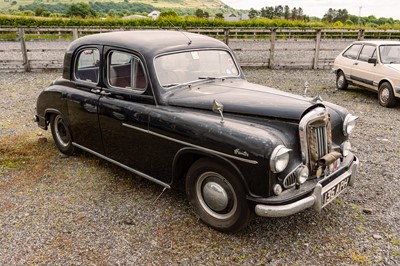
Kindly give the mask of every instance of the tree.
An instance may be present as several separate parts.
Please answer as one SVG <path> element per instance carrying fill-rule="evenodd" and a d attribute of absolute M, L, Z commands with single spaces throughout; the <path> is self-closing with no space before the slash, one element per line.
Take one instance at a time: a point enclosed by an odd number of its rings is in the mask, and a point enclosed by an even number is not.
<path fill-rule="evenodd" d="M 172 10 L 168 10 L 166 11 L 162 11 L 159 16 L 159 18 L 171 18 L 171 17 L 175 18 L 179 17 L 179 16 L 176 11 Z"/>
<path fill-rule="evenodd" d="M 197 9 L 195 12 L 195 16 L 199 18 L 207 18 L 209 17 L 209 13 L 204 11 L 201 9 Z"/>
<path fill-rule="evenodd" d="M 329 8 L 328 12 L 324 15 L 322 20 L 331 23 L 335 23 L 333 22 L 339 21 L 343 23 L 345 23 L 346 20 L 349 19 L 349 15 L 347 10 L 345 9 L 341 9 L 337 10 L 335 9 Z"/>
<path fill-rule="evenodd" d="M 275 5 L 274 12 L 274 17 L 279 18 L 283 17 L 284 10 L 282 6 L 280 5 L 276 6 Z"/>
<path fill-rule="evenodd" d="M 217 13 L 215 16 L 216 19 L 224 19 L 224 17 L 222 13 Z"/>
<path fill-rule="evenodd" d="M 295 6 L 292 10 L 291 14 L 291 18 L 292 20 L 296 20 L 298 15 L 298 11 L 296 7 Z"/>
<path fill-rule="evenodd" d="M 252 19 L 260 15 L 260 12 L 252 8 L 251 8 L 248 14 L 249 18 Z"/>
<path fill-rule="evenodd" d="M 97 14 L 94 9 L 89 6 L 89 4 L 81 2 L 79 3 L 75 3 L 71 4 L 67 10 L 66 15 L 69 17 L 79 17 L 84 18 L 91 17 L 95 17 L 98 15 Z"/>
<path fill-rule="evenodd" d="M 285 5 L 284 7 L 284 11 L 283 15 L 285 19 L 289 19 L 291 16 L 291 14 L 290 9 L 288 5 Z"/>

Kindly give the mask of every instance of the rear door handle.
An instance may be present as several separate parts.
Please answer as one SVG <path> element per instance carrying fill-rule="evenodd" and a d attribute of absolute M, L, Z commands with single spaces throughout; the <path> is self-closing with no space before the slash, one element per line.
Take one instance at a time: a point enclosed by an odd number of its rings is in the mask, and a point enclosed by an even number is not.
<path fill-rule="evenodd" d="M 102 91 L 99 89 L 91 89 L 91 92 L 97 94 L 98 94 Z"/>
<path fill-rule="evenodd" d="M 112 94 L 110 92 L 102 91 L 99 93 L 103 96 L 108 96 Z"/>

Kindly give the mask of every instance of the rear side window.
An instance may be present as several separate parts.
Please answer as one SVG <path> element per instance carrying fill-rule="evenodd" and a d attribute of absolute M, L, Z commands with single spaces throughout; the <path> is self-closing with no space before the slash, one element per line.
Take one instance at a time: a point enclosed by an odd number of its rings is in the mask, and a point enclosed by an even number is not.
<path fill-rule="evenodd" d="M 114 52 L 109 53 L 108 60 L 108 82 L 112 87 L 121 88 L 139 91 L 145 91 L 147 83 L 142 64 L 139 58 L 131 54 L 117 51 L 112 51 Z"/>
<path fill-rule="evenodd" d="M 346 50 L 343 54 L 344 57 L 352 59 L 357 59 L 358 54 L 360 49 L 362 45 L 360 44 L 355 44 L 353 45 Z"/>
<path fill-rule="evenodd" d="M 78 52 L 75 63 L 75 70 L 74 72 L 76 80 L 81 80 L 86 82 L 98 84 L 99 80 L 99 71 L 100 55 L 99 51 L 95 48 L 88 48 L 82 50 Z"/>
<path fill-rule="evenodd" d="M 364 45 L 360 54 L 359 59 L 360 61 L 364 61 L 366 62 L 371 58 L 375 58 L 376 60 L 376 47 L 374 46 L 368 45 Z"/>

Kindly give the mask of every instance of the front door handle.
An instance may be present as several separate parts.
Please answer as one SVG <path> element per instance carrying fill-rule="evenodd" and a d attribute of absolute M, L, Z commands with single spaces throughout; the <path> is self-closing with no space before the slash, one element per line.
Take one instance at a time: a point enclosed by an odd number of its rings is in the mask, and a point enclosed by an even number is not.
<path fill-rule="evenodd" d="M 97 94 L 98 94 L 102 91 L 99 89 L 91 89 L 91 92 Z"/>

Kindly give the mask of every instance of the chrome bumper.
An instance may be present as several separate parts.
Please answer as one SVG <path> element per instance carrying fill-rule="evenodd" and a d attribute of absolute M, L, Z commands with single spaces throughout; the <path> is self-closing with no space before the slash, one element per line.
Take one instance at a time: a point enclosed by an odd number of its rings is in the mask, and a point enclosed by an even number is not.
<path fill-rule="evenodd" d="M 359 162 L 358 158 L 356 157 L 349 169 L 330 183 L 324 187 L 319 183 L 315 186 L 312 195 L 290 204 L 284 205 L 271 205 L 257 204 L 255 207 L 255 212 L 258 216 L 267 217 L 282 217 L 291 215 L 312 207 L 317 211 L 321 211 L 321 209 L 327 204 L 323 205 L 323 193 L 334 187 L 347 178 L 349 178 L 348 184 L 351 186 L 353 185 Z M 342 191 L 335 196 L 339 195 Z"/>

